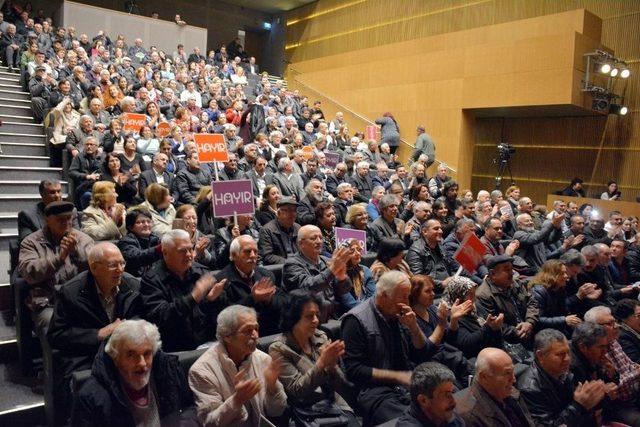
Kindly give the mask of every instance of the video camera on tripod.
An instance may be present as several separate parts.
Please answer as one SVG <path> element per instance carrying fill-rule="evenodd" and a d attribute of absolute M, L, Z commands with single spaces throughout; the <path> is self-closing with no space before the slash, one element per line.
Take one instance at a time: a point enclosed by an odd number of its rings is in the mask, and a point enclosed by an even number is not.
<path fill-rule="evenodd" d="M 510 160 L 512 156 L 516 153 L 516 148 L 511 145 L 507 143 L 501 143 L 497 145 L 497 147 L 499 155 L 499 159 L 502 161 L 506 161 Z"/>

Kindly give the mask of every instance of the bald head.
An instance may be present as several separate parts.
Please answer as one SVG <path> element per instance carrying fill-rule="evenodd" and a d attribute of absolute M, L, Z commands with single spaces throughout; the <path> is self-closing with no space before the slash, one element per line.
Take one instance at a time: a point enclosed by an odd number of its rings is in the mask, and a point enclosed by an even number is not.
<path fill-rule="evenodd" d="M 504 350 L 489 347 L 482 350 L 478 355 L 476 361 L 476 380 L 482 388 L 496 400 L 502 402 L 511 395 L 513 386 L 515 379 L 513 364 L 511 357 Z"/>

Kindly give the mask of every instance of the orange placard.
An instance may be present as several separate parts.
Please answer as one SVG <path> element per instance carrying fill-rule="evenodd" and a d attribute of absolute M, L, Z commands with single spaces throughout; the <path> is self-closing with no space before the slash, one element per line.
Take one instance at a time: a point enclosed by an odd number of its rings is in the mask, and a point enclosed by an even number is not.
<path fill-rule="evenodd" d="M 170 124 L 166 122 L 161 122 L 156 128 L 156 136 L 159 138 L 164 138 L 170 134 L 171 132 L 171 128 Z"/>
<path fill-rule="evenodd" d="M 229 155 L 224 137 L 222 134 L 193 134 L 194 140 L 198 146 L 199 160 L 204 163 L 213 162 L 227 162 L 229 159 Z"/>
<path fill-rule="evenodd" d="M 142 114 L 130 113 L 122 113 L 123 129 L 126 134 L 132 132 L 135 133 L 139 133 L 141 128 L 146 124 L 146 115 Z"/>
<path fill-rule="evenodd" d="M 376 140 L 378 139 L 377 135 L 378 127 L 373 125 L 369 125 L 365 127 L 365 140 L 367 141 L 372 140 Z"/>
<path fill-rule="evenodd" d="M 311 146 L 306 146 L 302 148 L 302 155 L 305 160 L 308 160 L 314 157 L 314 148 Z"/>

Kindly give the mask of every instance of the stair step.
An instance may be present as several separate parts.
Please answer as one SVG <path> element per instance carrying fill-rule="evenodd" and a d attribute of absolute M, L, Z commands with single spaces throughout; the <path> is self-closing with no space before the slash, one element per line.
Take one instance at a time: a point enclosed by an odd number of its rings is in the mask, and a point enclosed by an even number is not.
<path fill-rule="evenodd" d="M 3 211 L 10 212 L 18 212 L 28 206 L 36 205 L 41 199 L 38 194 L 16 194 L 8 193 L 6 194 L 0 194 L 0 206 L 2 206 Z M 67 199 L 67 195 L 63 193 L 63 199 Z M 4 257 L 0 257 L 1 260 Z M 2 282 L 1 278 L 0 282 Z"/>
<path fill-rule="evenodd" d="M 19 75 L 15 75 L 15 77 L 11 77 L 10 78 L 8 74 L 4 74 L 0 75 L 0 83 L 7 84 L 19 85 L 20 83 L 20 79 Z"/>
<path fill-rule="evenodd" d="M 44 128 L 42 124 L 18 122 L 16 121 L 3 120 L 0 129 L 3 132 L 8 133 L 27 134 L 40 136 L 44 135 Z"/>
<path fill-rule="evenodd" d="M 42 134 L 40 135 L 36 135 L 24 133 L 12 132 L 0 132 L 0 140 L 5 141 L 17 142 L 28 143 L 44 143 L 46 136 Z"/>
<path fill-rule="evenodd" d="M 27 180 L 21 179 L 19 180 L 8 180 L 0 181 L 0 194 L 4 193 L 11 194 L 39 195 L 38 187 L 39 187 L 40 180 Z M 62 187 L 62 191 L 66 193 L 68 184 L 67 181 L 60 181 Z M 8 212 L 13 212 L 2 207 L 2 212 L 0 215 L 4 215 Z M 23 209 L 22 208 L 16 211 L 17 212 Z"/>
<path fill-rule="evenodd" d="M 0 93 L 0 103 L 6 104 L 9 103 L 13 104 L 14 103 L 17 105 L 30 106 L 31 104 L 31 100 L 29 99 L 19 99 L 9 98 L 6 96 L 7 94 Z"/>
<path fill-rule="evenodd" d="M 0 120 L 4 122 L 11 122 L 15 123 L 17 122 L 22 123 L 35 124 L 33 117 L 29 116 L 24 116 L 5 114 L 0 114 Z"/>
<path fill-rule="evenodd" d="M 16 228 L 7 228 L 9 229 L 4 229 L 0 230 L 0 240 L 3 239 L 8 239 L 17 238 L 18 236 L 18 229 Z"/>
<path fill-rule="evenodd" d="M 14 155 L 0 155 L 0 166 L 19 166 L 42 167 L 49 167 L 50 161 L 49 156 L 36 156 Z"/>
<path fill-rule="evenodd" d="M 62 174 L 62 168 L 40 167 L 28 167 L 22 166 L 18 167 L 10 166 L 0 166 L 0 180 L 8 181 L 17 180 L 40 180 L 49 178 L 60 179 Z M 4 209 L 9 210 L 5 207 Z"/>
<path fill-rule="evenodd" d="M 5 230 L 17 227 L 17 222 L 18 212 L 12 212 L 10 213 L 0 213 L 0 230 Z M 0 288 L 1 289 L 2 284 Z"/>
<path fill-rule="evenodd" d="M 11 101 L 7 104 L 6 102 L 0 102 L 0 115 L 13 115 L 33 118 L 32 110 L 30 105 L 24 105 L 20 104 L 20 105 L 13 104 Z"/>
<path fill-rule="evenodd" d="M 40 143 L 29 143 L 7 142 L 0 142 L 0 147 L 4 155 L 34 155 L 41 156 L 46 154 L 46 148 L 44 141 Z"/>
<path fill-rule="evenodd" d="M 15 100 L 25 100 L 30 102 L 31 96 L 28 92 L 24 92 L 20 89 L 12 90 L 7 90 L 1 87 L 0 88 L 0 98 L 10 99 Z"/>

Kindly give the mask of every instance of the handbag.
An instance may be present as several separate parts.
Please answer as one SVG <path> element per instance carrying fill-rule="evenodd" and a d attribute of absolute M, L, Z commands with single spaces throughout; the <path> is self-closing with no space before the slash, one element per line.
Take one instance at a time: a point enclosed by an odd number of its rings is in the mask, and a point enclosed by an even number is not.
<path fill-rule="evenodd" d="M 308 407 L 302 407 L 292 406 L 292 417 L 297 427 L 331 427 L 348 426 L 349 420 L 342 410 L 333 400 L 328 399 L 324 399 Z"/>

